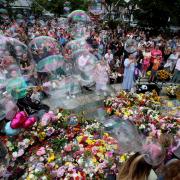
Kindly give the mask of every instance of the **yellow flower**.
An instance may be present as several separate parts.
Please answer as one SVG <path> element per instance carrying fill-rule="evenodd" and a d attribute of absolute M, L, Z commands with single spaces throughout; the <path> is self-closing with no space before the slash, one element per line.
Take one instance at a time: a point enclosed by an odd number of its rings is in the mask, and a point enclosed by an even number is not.
<path fill-rule="evenodd" d="M 77 139 L 78 142 L 81 142 L 83 137 L 84 136 L 78 136 Z"/>
<path fill-rule="evenodd" d="M 55 168 L 56 169 L 60 168 L 59 167 L 56 163 Z"/>
<path fill-rule="evenodd" d="M 39 138 L 40 140 L 44 140 L 46 136 L 46 133 L 45 132 L 41 132 L 40 134 L 39 132 Z"/>
<path fill-rule="evenodd" d="M 120 157 L 120 162 L 125 162 L 127 157 L 126 156 L 125 154 Z"/>
<path fill-rule="evenodd" d="M 93 157 L 92 160 L 93 163 L 96 163 L 97 161 L 95 157 Z"/>
<path fill-rule="evenodd" d="M 104 133 L 104 137 L 105 136 L 109 137 L 109 134 L 108 133 Z"/>
<path fill-rule="evenodd" d="M 54 153 L 50 153 L 49 158 L 48 156 L 48 161 L 49 163 L 53 161 L 54 161 L 55 157 Z"/>
<path fill-rule="evenodd" d="M 72 163 L 71 162 L 67 162 L 66 161 L 65 166 L 70 166 Z"/>
<path fill-rule="evenodd" d="M 101 153 L 97 153 L 97 156 L 103 160 L 104 159 L 104 155 Z"/>
<path fill-rule="evenodd" d="M 35 179 L 35 176 L 33 174 L 29 174 L 27 178 L 25 179 L 27 180 L 31 180 Z"/>
<path fill-rule="evenodd" d="M 90 145 L 94 144 L 92 140 L 88 139 L 87 138 L 86 142 L 89 146 Z"/>
<path fill-rule="evenodd" d="M 99 149 L 100 153 L 102 153 L 106 151 L 106 149 L 104 147 L 100 146 Z"/>
<path fill-rule="evenodd" d="M 116 111 L 115 114 L 116 116 L 120 116 L 122 114 L 118 111 Z"/>

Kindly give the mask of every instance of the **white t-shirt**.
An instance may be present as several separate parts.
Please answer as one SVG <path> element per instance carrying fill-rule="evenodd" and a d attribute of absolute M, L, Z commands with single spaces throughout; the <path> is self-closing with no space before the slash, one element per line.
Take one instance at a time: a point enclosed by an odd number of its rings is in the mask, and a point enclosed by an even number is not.
<path fill-rule="evenodd" d="M 106 53 L 105 56 L 105 58 L 109 64 L 110 64 L 110 63 L 113 59 L 113 54 L 110 54 Z"/>
<path fill-rule="evenodd" d="M 177 61 L 175 69 L 179 71 L 180 71 L 180 57 Z"/>
<path fill-rule="evenodd" d="M 178 58 L 178 54 L 176 53 L 175 55 L 173 54 L 170 55 L 168 59 L 171 60 L 177 60 Z"/>

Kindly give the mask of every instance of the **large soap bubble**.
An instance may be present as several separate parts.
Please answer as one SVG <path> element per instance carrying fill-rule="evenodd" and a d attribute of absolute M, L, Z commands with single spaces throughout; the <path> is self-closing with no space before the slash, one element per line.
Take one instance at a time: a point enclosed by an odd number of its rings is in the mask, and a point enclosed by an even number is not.
<path fill-rule="evenodd" d="M 18 99 L 20 99 L 26 96 L 27 92 L 27 88 L 28 88 L 27 84 L 25 80 L 21 74 L 19 69 L 18 66 L 14 65 L 10 65 L 12 66 L 9 66 L 8 70 L 9 76 L 7 80 L 6 89 L 6 90 L 13 98 L 17 100 Z"/>
<path fill-rule="evenodd" d="M 4 92 L 5 93 L 0 93 L 0 108 L 1 106 L 0 110 L 1 108 L 0 113 L 0 118 L 1 120 L 5 118 L 8 120 L 12 120 L 13 116 L 14 117 L 18 110 L 18 108 L 15 101 L 12 98 L 8 93 Z"/>
<path fill-rule="evenodd" d="M 0 52 L 1 64 L 2 62 L 4 67 L 5 66 L 9 64 L 7 63 L 16 64 L 20 65 L 20 61 L 26 56 L 28 55 L 28 49 L 26 45 L 16 39 L 8 37 L 2 36 L 0 36 L 0 42 L 1 40 L 0 48 Z"/>
<path fill-rule="evenodd" d="M 49 56 L 59 54 L 60 51 L 58 42 L 53 38 L 46 36 L 39 36 L 41 37 L 37 37 L 32 40 L 29 44 L 29 48 L 33 58 L 36 63 L 37 63 L 41 60 Z"/>
<path fill-rule="evenodd" d="M 57 72 L 58 69 L 59 71 L 63 72 L 63 68 L 65 64 L 64 59 L 62 55 L 51 55 L 53 56 L 49 56 L 43 59 L 37 63 L 37 71 L 40 72 L 47 72 L 51 73 L 55 72 L 53 73 Z"/>
<path fill-rule="evenodd" d="M 164 161 L 165 157 L 165 149 L 163 149 L 163 147 L 158 143 L 151 139 L 147 139 L 149 140 L 143 145 L 141 153 L 144 155 L 144 158 L 147 163 L 153 166 L 157 166 L 161 164 Z"/>
<path fill-rule="evenodd" d="M 138 47 L 136 40 L 132 39 L 128 39 L 125 43 L 125 47 L 124 47 L 127 52 L 129 53 L 133 53 L 137 51 L 137 47 Z"/>
<path fill-rule="evenodd" d="M 84 38 L 80 38 L 80 39 L 73 40 L 67 43 L 65 49 L 69 52 L 74 53 L 79 50 L 86 50 L 87 51 L 92 49 L 90 47 Z"/>
<path fill-rule="evenodd" d="M 98 61 L 96 57 L 88 51 L 82 50 L 80 50 L 73 53 L 73 58 L 75 65 L 75 67 L 80 76 L 80 80 L 83 85 L 90 85 L 94 83 L 94 72 L 96 65 Z"/>
<path fill-rule="evenodd" d="M 119 143 L 121 152 L 123 153 L 132 152 L 140 152 L 142 147 L 142 138 L 139 133 L 137 129 L 133 123 L 131 121 L 127 120 L 121 120 L 119 124 L 113 129 L 113 133 L 117 139 Z"/>
<path fill-rule="evenodd" d="M 68 19 L 69 23 L 79 23 L 77 22 L 85 23 L 90 22 L 90 18 L 86 13 L 85 11 L 81 10 L 76 10 L 72 12 L 68 15 Z"/>

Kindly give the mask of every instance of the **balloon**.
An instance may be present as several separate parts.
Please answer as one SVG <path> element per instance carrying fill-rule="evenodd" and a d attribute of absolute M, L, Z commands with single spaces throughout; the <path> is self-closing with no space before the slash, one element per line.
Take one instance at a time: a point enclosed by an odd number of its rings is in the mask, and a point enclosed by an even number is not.
<path fill-rule="evenodd" d="M 10 126 L 11 126 L 12 129 L 18 129 L 22 127 L 23 123 L 22 123 L 20 118 L 14 118 L 11 122 Z"/>
<path fill-rule="evenodd" d="M 20 129 L 12 129 L 10 125 L 11 122 L 7 122 L 9 123 L 6 123 L 4 130 L 6 134 L 6 135 L 10 136 L 14 136 L 18 134 L 20 131 Z"/>
<path fill-rule="evenodd" d="M 27 129 L 33 126 L 36 121 L 36 118 L 34 117 L 30 117 L 30 119 L 29 117 L 23 125 L 23 128 Z"/>
<path fill-rule="evenodd" d="M 23 125 L 27 119 L 27 116 L 25 112 L 21 111 L 22 112 L 18 112 L 15 117 L 11 122 L 11 128 L 16 129 L 24 127 L 23 126 Z"/>

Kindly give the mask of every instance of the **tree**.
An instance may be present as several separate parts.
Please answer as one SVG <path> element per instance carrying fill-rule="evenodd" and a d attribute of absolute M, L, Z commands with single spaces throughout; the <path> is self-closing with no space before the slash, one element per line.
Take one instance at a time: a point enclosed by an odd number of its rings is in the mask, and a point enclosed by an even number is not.
<path fill-rule="evenodd" d="M 35 0 L 33 4 L 33 11 L 36 13 L 42 13 L 43 10 L 45 10 L 55 14 L 55 15 L 59 16 L 63 14 L 64 14 L 64 3 L 69 0 L 59 0 L 58 1 L 56 0 Z M 69 1 L 71 4 L 71 11 L 79 9 L 83 10 L 87 10 L 88 9 L 88 5 L 90 1 L 88 0 L 70 0 Z"/>
<path fill-rule="evenodd" d="M 137 3 L 139 8 L 136 12 L 135 15 L 139 22 L 139 25 L 142 26 L 147 27 L 151 27 L 155 29 L 158 29 L 168 27 L 170 24 L 170 19 L 171 19 L 178 22 L 178 17 L 180 17 L 179 12 L 180 4 L 180 0 L 138 0 Z M 177 14 L 177 17 L 175 17 L 176 16 Z"/>

